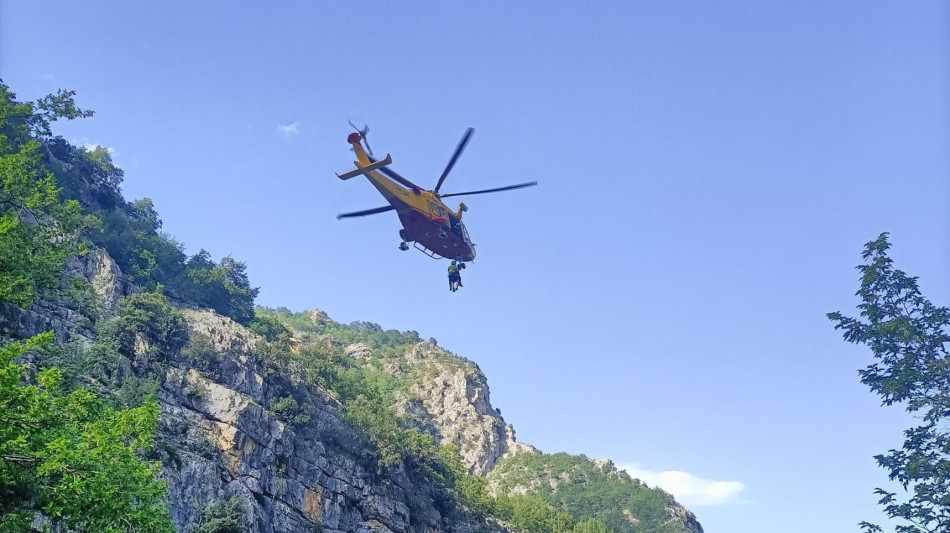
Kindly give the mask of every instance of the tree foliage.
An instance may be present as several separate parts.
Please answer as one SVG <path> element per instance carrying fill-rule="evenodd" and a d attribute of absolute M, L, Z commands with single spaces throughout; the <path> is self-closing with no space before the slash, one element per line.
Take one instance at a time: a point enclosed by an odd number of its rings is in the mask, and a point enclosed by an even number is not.
<path fill-rule="evenodd" d="M 9 143 L 9 149 L 16 150 L 36 137 L 43 138 L 51 136 L 51 123 L 62 118 L 69 120 L 94 116 L 94 111 L 80 109 L 75 102 L 75 91 L 59 89 L 55 94 L 46 95 L 34 102 L 17 102 L 15 94 L 0 80 L 0 128 L 0 134 L 5 138 L 4 143 Z"/>
<path fill-rule="evenodd" d="M 879 465 L 888 471 L 888 477 L 903 486 L 906 500 L 899 498 L 897 493 L 880 488 L 876 490 L 887 516 L 908 523 L 896 526 L 898 533 L 923 532 L 942 532 L 950 530 L 950 370 L 947 347 L 950 340 L 950 308 L 936 306 L 921 295 L 916 278 L 896 269 L 888 253 L 888 233 L 884 233 L 866 245 L 862 256 L 865 263 L 856 267 L 860 272 L 860 318 L 847 317 L 838 312 L 827 314 L 848 342 L 865 345 L 871 350 L 874 362 L 859 372 L 862 382 L 881 398 L 884 405 L 902 404 L 907 411 L 920 417 L 922 423 L 905 431 L 903 447 L 874 457 Z M 883 531 L 878 525 L 862 521 L 861 526 L 867 532 Z"/>
<path fill-rule="evenodd" d="M 104 248 L 133 282 L 149 291 L 162 284 L 173 295 L 213 309 L 247 326 L 254 318 L 253 302 L 259 291 L 250 285 L 245 264 L 228 256 L 216 264 L 204 249 L 189 259 L 180 243 L 162 231 L 162 222 L 150 198 L 128 203 L 120 194 L 124 173 L 113 161 L 109 150 L 100 146 L 75 148 L 60 137 L 52 137 L 51 123 L 56 120 L 89 117 L 94 113 L 77 107 L 73 91 L 61 90 L 32 102 L 18 102 L 14 93 L 0 80 L 0 248 L 14 252 L 0 256 L 0 303 L 11 302 L 24 306 L 32 302 L 35 293 L 56 286 L 65 257 L 78 252 L 80 230 L 89 229 L 84 235 L 94 244 Z"/>
<path fill-rule="evenodd" d="M 75 107 L 70 91 L 48 96 L 35 103 L 18 103 L 9 88 L 0 81 L 0 251 L 0 303 L 13 303 L 22 307 L 29 306 L 37 295 L 60 287 L 62 268 L 67 257 L 80 251 L 77 238 L 79 230 L 91 221 L 82 216 L 79 204 L 75 200 L 61 201 L 54 177 L 41 164 L 40 143 L 30 137 L 31 133 L 48 133 L 50 122 L 59 118 L 72 118 L 89 115 Z"/>
<path fill-rule="evenodd" d="M 155 479 L 159 465 L 142 462 L 137 455 L 151 448 L 159 408 L 154 399 L 135 409 L 113 410 L 88 390 L 79 389 L 66 393 L 61 387 L 62 373 L 54 367 L 38 372 L 35 386 L 21 383 L 25 367 L 12 362 L 26 351 L 52 342 L 52 332 L 22 342 L 15 342 L 0 349 L 0 532 L 32 531 L 30 525 L 36 511 L 71 531 L 115 533 L 133 531 L 174 532 L 164 504 L 165 484 Z"/>
<path fill-rule="evenodd" d="M 671 519 L 669 509 L 675 502 L 671 495 L 659 489 L 649 487 L 622 471 L 617 471 L 611 463 L 598 464 L 584 455 L 552 454 L 523 454 L 502 458 L 489 477 L 501 493 L 528 488 L 528 494 L 538 498 L 555 508 L 566 512 L 579 519 L 596 520 L 612 531 L 633 533 L 644 531 L 663 533 L 681 533 L 686 530 L 682 523 Z"/>
<path fill-rule="evenodd" d="M 189 259 L 185 266 L 186 279 L 182 282 L 184 295 L 189 299 L 207 306 L 226 316 L 230 317 L 241 324 L 250 325 L 254 318 L 254 302 L 259 290 L 251 287 L 247 276 L 245 263 L 237 261 L 229 256 L 224 258 L 217 264 L 212 260 L 209 253 L 202 249 L 195 255 Z"/>
<path fill-rule="evenodd" d="M 181 350 L 188 343 L 189 333 L 187 323 L 181 313 L 170 304 L 160 290 L 153 292 L 134 294 L 119 301 L 117 305 L 117 315 L 111 322 L 103 325 L 100 334 L 117 341 L 119 350 L 125 354 L 130 355 L 134 352 L 136 342 L 143 342 L 149 353 L 155 359 L 163 359 Z"/>
<path fill-rule="evenodd" d="M 248 530 L 245 517 L 245 508 L 240 498 L 234 496 L 226 500 L 220 500 L 204 508 L 199 522 L 191 533 L 243 533 Z"/>

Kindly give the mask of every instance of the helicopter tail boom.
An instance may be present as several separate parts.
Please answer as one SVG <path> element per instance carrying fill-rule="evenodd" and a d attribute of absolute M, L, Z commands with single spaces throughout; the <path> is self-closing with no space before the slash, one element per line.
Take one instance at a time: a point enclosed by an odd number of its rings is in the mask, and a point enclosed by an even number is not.
<path fill-rule="evenodd" d="M 342 180 L 347 180 L 362 175 L 366 175 L 371 171 L 379 169 L 392 163 L 392 158 L 388 153 L 387 156 L 383 159 L 367 165 L 362 165 L 358 162 L 353 162 L 357 167 L 356 169 L 340 174 L 335 174 Z"/>

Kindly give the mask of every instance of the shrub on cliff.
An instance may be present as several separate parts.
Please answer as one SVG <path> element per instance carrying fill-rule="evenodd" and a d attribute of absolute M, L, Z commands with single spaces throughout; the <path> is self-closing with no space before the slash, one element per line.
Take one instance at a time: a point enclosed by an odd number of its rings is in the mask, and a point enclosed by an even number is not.
<path fill-rule="evenodd" d="M 26 351 L 51 343 L 52 332 L 24 341 L 12 343 L 0 349 L 0 532 L 29 531 L 36 511 L 70 531 L 116 533 L 133 530 L 172 533 L 174 529 L 164 504 L 165 483 L 154 478 L 159 465 L 141 461 L 137 455 L 151 449 L 159 408 L 153 399 L 135 409 L 113 410 L 88 390 L 78 389 L 67 393 L 61 388 L 62 374 L 56 367 L 38 372 L 35 385 L 21 383 L 26 367 L 12 363 Z"/>

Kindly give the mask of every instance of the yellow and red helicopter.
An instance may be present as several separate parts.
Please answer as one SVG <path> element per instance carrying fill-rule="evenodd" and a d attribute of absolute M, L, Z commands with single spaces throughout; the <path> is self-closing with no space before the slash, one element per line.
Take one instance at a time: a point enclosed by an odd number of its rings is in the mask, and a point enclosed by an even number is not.
<path fill-rule="evenodd" d="M 433 190 L 426 190 L 396 173 L 387 166 L 393 162 L 390 154 L 380 160 L 374 158 L 366 138 L 368 127 L 361 129 L 350 123 L 356 131 L 350 134 L 347 139 L 356 155 L 356 169 L 337 175 L 342 181 L 364 175 L 389 202 L 388 206 L 340 214 L 337 219 L 360 217 L 395 210 L 403 227 L 399 233 L 402 240 L 398 247 L 404 251 L 409 249 L 409 243 L 427 255 L 436 259 L 447 258 L 462 262 L 473 261 L 475 257 L 475 248 L 461 219 L 468 206 L 460 202 L 458 210 L 452 211 L 441 199 L 449 197 L 497 192 L 538 185 L 536 181 L 495 188 L 446 194 L 439 190 L 475 131 L 468 128 Z"/>

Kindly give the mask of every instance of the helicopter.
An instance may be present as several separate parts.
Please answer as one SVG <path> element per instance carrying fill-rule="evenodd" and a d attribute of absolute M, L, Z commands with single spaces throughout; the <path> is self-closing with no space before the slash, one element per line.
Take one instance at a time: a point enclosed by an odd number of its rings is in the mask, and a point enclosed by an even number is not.
<path fill-rule="evenodd" d="M 403 227 L 399 232 L 401 239 L 399 250 L 407 251 L 411 242 L 414 248 L 435 259 L 448 258 L 463 264 L 475 259 L 475 247 L 462 220 L 462 215 L 469 208 L 463 203 L 454 211 L 443 202 L 442 198 L 497 192 L 535 186 L 536 181 L 488 189 L 445 194 L 439 191 L 441 187 L 474 133 L 474 129 L 468 127 L 433 190 L 427 190 L 406 179 L 388 167 L 393 161 L 388 153 L 384 159 L 375 159 L 366 137 L 370 128 L 359 129 L 351 122 L 349 123 L 356 131 L 348 135 L 347 142 L 351 144 L 357 158 L 354 162 L 356 169 L 336 174 L 339 179 L 346 180 L 363 175 L 369 180 L 390 204 L 382 207 L 340 214 L 337 219 L 361 217 L 395 210 Z"/>

